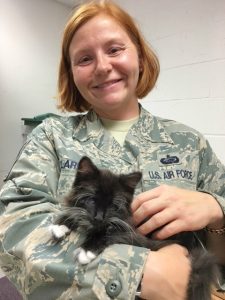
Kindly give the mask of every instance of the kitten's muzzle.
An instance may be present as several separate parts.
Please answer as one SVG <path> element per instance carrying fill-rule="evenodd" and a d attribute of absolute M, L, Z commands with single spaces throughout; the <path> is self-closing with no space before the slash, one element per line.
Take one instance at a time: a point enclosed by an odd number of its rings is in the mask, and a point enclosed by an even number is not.
<path fill-rule="evenodd" d="M 104 218 L 104 214 L 103 211 L 97 211 L 96 215 L 94 216 L 94 220 L 98 222 L 102 222 Z"/>

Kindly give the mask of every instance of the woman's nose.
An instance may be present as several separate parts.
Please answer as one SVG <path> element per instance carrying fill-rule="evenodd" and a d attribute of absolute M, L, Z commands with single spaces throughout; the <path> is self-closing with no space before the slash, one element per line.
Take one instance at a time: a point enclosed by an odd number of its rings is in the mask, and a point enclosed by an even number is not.
<path fill-rule="evenodd" d="M 110 63 L 110 59 L 111 58 L 107 57 L 107 55 L 101 54 L 100 56 L 99 54 L 96 60 L 96 69 L 95 71 L 97 75 L 105 74 L 109 72 L 112 68 L 111 61 Z"/>

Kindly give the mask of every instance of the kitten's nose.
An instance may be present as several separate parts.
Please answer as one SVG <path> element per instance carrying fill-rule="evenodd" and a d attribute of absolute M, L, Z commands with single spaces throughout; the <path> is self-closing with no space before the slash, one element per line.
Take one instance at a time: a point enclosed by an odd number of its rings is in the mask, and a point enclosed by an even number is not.
<path fill-rule="evenodd" d="M 97 211 L 97 212 L 94 218 L 96 221 L 102 221 L 103 219 L 103 211 Z"/>

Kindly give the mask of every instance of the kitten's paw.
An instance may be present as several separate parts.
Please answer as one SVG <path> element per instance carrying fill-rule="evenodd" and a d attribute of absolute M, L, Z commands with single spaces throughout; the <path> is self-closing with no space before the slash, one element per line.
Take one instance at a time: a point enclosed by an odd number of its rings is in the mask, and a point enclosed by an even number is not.
<path fill-rule="evenodd" d="M 75 259 L 78 260 L 79 263 L 84 265 L 89 263 L 96 258 L 96 254 L 92 253 L 94 252 L 84 250 L 83 248 L 79 248 L 74 251 L 74 253 Z"/>
<path fill-rule="evenodd" d="M 57 240 L 61 239 L 67 235 L 70 231 L 70 230 L 67 226 L 63 225 L 51 225 L 50 228 L 50 230 L 52 234 Z"/>

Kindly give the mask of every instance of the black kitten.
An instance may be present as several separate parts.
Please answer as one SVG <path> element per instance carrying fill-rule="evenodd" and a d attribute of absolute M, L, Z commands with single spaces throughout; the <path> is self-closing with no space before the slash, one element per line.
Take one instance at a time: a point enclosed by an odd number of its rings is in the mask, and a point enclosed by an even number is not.
<path fill-rule="evenodd" d="M 71 230 L 80 233 L 85 238 L 76 254 L 80 263 L 84 264 L 88 263 L 92 260 L 108 246 L 114 244 L 119 243 L 145 247 L 153 250 L 157 250 L 174 242 L 179 243 L 187 247 L 190 253 L 190 257 L 192 264 L 192 270 L 189 283 L 188 292 L 188 300 L 211 300 L 211 285 L 215 282 L 216 274 L 216 265 L 213 256 L 202 248 L 196 247 L 195 236 L 192 232 L 181 233 L 166 241 L 157 241 L 141 235 L 136 231 L 132 221 L 132 216 L 130 207 L 133 197 L 135 188 L 142 176 L 140 172 L 135 172 L 128 174 L 115 175 L 108 170 L 98 169 L 88 157 L 83 157 L 79 163 L 76 177 L 71 191 L 65 200 L 67 208 L 59 215 L 52 230 L 54 236 L 59 239 L 65 236 Z"/>

